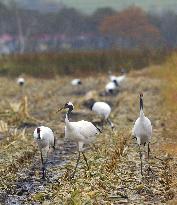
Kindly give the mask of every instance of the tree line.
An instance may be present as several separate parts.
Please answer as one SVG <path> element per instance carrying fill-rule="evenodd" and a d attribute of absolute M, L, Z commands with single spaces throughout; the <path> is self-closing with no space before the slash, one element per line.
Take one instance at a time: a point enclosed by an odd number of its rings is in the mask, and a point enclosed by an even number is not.
<path fill-rule="evenodd" d="M 64 35 L 65 37 L 77 39 L 78 36 L 82 36 L 88 39 L 94 36 L 102 44 L 107 48 L 135 48 L 139 47 L 156 48 L 177 48 L 177 14 L 172 11 L 164 11 L 163 13 L 159 14 L 147 12 L 138 7 L 134 6 L 129 7 L 122 11 L 117 11 L 112 8 L 100 8 L 90 15 L 85 14 L 73 8 L 64 7 L 56 12 L 44 13 L 34 10 L 28 10 L 17 6 L 19 5 L 12 4 L 8 7 L 0 3 L 0 35 L 9 34 L 17 37 L 22 45 L 27 40 L 44 34 L 53 35 Z"/>

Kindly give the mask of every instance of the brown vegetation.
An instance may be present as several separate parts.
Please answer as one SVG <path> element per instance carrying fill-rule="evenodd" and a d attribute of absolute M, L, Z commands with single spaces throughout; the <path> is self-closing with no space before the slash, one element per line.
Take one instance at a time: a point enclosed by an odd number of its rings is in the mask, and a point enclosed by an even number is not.
<path fill-rule="evenodd" d="M 160 42 L 162 41 L 160 32 L 157 27 L 151 24 L 146 13 L 141 9 L 139 7 L 135 7 L 133 6 L 123 11 L 118 13 L 111 16 L 105 17 L 105 18 L 100 27 L 101 32 L 105 34 L 110 35 L 117 38 L 120 38 L 123 43 L 123 41 L 130 47 L 131 47 L 133 42 L 134 48 L 134 46 L 143 47 L 155 47 L 160 46 Z"/>
<path fill-rule="evenodd" d="M 144 50 L 138 49 L 129 51 L 127 50 L 96 51 L 75 52 L 57 53 L 29 54 L 17 55 L 5 56 L 0 59 L 0 71 L 1 75 L 12 76 L 17 76 L 23 73 L 26 74 L 37 77 L 53 77 L 57 75 L 77 75 L 86 76 L 89 74 L 97 74 L 106 73 L 110 70 L 118 72 L 124 67 L 127 71 L 135 69 L 141 69 L 148 66 L 152 64 L 157 64 L 162 63 L 162 59 L 165 60 L 166 52 L 165 50 L 152 50 L 146 49 Z"/>

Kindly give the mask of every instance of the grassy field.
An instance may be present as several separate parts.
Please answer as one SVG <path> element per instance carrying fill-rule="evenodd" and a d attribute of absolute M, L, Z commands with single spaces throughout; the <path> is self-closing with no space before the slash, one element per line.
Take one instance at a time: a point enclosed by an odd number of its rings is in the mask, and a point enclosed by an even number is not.
<path fill-rule="evenodd" d="M 80 88 L 73 88 L 70 84 L 71 77 L 61 77 L 57 76 L 51 79 L 37 79 L 32 77 L 26 76 L 26 84 L 22 90 L 16 84 L 15 79 L 4 77 L 0 78 L 1 83 L 0 94 L 3 98 L 0 102 L 0 187 L 0 203 L 5 204 L 69 204 L 73 205 L 86 204 L 176 204 L 176 187 L 177 179 L 176 175 L 177 171 L 176 160 L 177 155 L 176 134 L 176 85 L 176 72 L 177 56 L 173 55 L 164 66 L 152 66 L 148 69 L 129 72 L 126 79 L 122 85 L 120 93 L 116 96 L 99 96 L 108 80 L 108 76 L 101 74 L 95 78 L 92 76 L 82 79 L 84 83 Z M 68 177 L 73 170 L 77 157 L 77 148 L 73 142 L 64 141 L 64 112 L 56 115 L 56 110 L 68 101 L 72 101 L 76 107 L 71 117 L 73 121 L 84 119 L 92 121 L 100 120 L 91 111 L 84 107 L 83 103 L 87 99 L 89 91 L 93 91 L 91 96 L 96 100 L 108 101 L 111 104 L 113 109 L 111 117 L 115 125 L 115 130 L 113 133 L 109 126 L 105 126 L 102 133 L 98 137 L 95 143 L 95 147 L 87 147 L 86 152 L 90 167 L 90 172 L 85 170 L 85 165 L 82 159 L 78 171 L 74 180 L 69 180 Z M 139 111 L 139 94 L 142 90 L 144 94 L 144 110 L 146 115 L 151 119 L 153 127 L 153 136 L 151 144 L 151 149 L 150 162 L 147 161 L 146 150 L 144 150 L 145 157 L 143 166 L 144 176 L 140 175 L 140 163 L 138 149 L 136 142 L 131 136 L 131 130 L 134 120 L 138 117 Z M 47 164 L 47 177 L 46 181 L 41 180 L 40 155 L 32 135 L 34 130 L 37 125 L 45 125 L 52 128 L 57 139 L 55 152 L 50 154 L 51 155 Z M 153 173 L 147 171 L 148 163 L 151 166 Z"/>

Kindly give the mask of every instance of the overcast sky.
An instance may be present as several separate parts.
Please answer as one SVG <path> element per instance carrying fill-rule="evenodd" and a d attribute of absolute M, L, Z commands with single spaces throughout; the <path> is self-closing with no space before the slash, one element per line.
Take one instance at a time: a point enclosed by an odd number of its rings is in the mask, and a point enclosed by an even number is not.
<path fill-rule="evenodd" d="M 131 5 L 137 5 L 147 10 L 160 11 L 166 9 L 171 10 L 171 9 L 177 12 L 177 0 L 13 0 L 24 6 L 26 6 L 30 8 L 42 8 L 41 5 L 43 6 L 43 5 L 48 3 L 53 4 L 61 2 L 66 5 L 70 7 L 74 7 L 83 11 L 87 13 L 91 13 L 98 8 L 105 7 L 111 7 L 117 10 L 121 10 L 121 9 Z M 12 0 L 0 0 L 6 2 L 10 1 L 14 1 Z"/>

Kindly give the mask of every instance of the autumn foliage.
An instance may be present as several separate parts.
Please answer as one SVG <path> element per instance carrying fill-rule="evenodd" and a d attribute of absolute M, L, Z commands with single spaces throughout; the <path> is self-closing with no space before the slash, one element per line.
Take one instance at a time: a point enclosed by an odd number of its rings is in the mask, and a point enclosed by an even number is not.
<path fill-rule="evenodd" d="M 103 21 L 100 26 L 100 31 L 106 35 L 111 37 L 118 38 L 121 40 L 121 44 L 122 43 L 126 41 L 126 45 L 128 46 L 132 46 L 132 44 L 136 44 L 140 46 L 147 46 L 145 45 L 151 46 L 156 45 L 160 43 L 162 39 L 159 31 L 158 28 L 151 24 L 145 11 L 144 11 L 138 7 L 133 6 L 121 12 L 119 12 L 114 15 L 106 17 Z"/>

